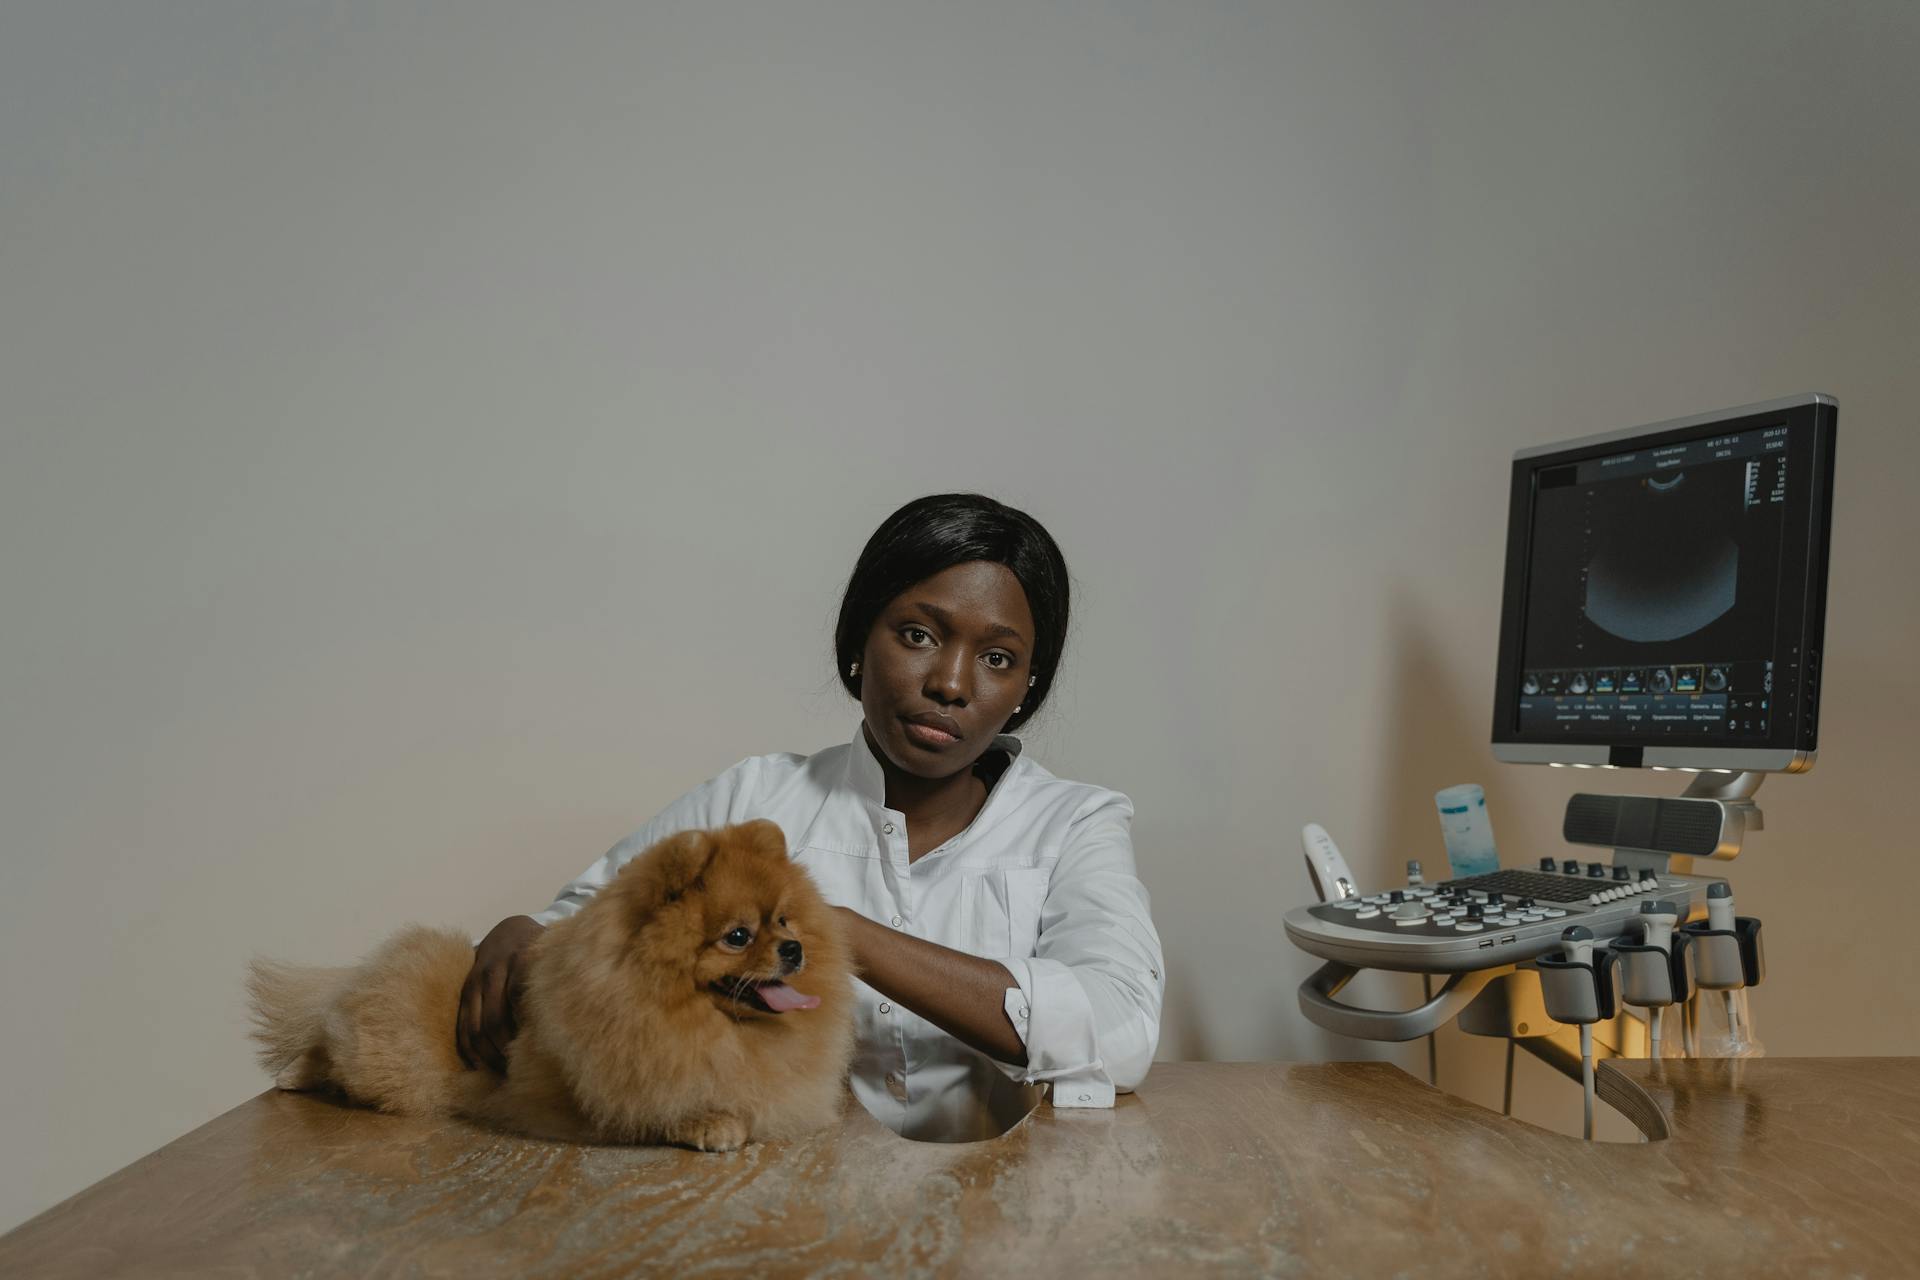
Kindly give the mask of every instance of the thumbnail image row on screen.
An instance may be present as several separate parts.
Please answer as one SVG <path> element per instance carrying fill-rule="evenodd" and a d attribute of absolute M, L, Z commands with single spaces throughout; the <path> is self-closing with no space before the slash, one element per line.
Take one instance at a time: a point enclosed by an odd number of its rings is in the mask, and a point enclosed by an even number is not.
<path fill-rule="evenodd" d="M 1528 669 L 1523 672 L 1521 690 L 1524 695 L 1575 696 L 1603 695 L 1720 693 L 1733 687 L 1735 680 L 1734 663 L 1700 663 L 1637 667 L 1554 669 Z M 1767 662 L 1761 679 L 1760 692 L 1772 692 L 1771 662 Z"/>

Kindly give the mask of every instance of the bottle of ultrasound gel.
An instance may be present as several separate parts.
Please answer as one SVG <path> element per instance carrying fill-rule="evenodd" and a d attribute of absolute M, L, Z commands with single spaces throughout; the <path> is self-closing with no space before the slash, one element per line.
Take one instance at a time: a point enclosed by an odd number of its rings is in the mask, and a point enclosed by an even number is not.
<path fill-rule="evenodd" d="M 1445 788 L 1436 793 L 1435 800 L 1452 877 L 1456 879 L 1495 872 L 1500 868 L 1482 786 L 1475 784 L 1462 784 Z"/>

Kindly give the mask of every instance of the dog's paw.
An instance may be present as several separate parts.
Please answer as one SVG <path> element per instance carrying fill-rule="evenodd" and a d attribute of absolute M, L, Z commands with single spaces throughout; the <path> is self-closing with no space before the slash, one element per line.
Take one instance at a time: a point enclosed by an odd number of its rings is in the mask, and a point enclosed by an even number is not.
<path fill-rule="evenodd" d="M 689 1123 L 679 1136 L 679 1142 L 705 1152 L 721 1152 L 737 1150 L 749 1141 L 749 1128 L 744 1118 L 723 1113 L 712 1113 Z"/>

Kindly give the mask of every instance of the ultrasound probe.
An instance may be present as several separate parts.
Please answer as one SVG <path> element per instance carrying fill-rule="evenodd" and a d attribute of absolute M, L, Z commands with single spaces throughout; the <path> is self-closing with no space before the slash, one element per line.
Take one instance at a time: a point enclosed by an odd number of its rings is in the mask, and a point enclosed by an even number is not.
<path fill-rule="evenodd" d="M 1736 914 L 1730 886 L 1726 881 L 1719 881 L 1709 886 L 1707 893 L 1707 907 L 1709 928 L 1716 931 L 1734 932 L 1736 928 Z M 1737 1013 L 1736 990 L 1726 989 L 1720 992 L 1725 1005 L 1729 1041 L 1737 1045 L 1746 1038 Z"/>
<path fill-rule="evenodd" d="M 1584 1106 L 1583 1135 L 1586 1140 L 1592 1140 L 1595 1091 L 1595 1078 L 1593 1056 L 1592 1026 L 1590 1022 L 1581 1022 L 1580 1027 L 1580 1040 L 1583 1074 Z M 1575 963 L 1592 965 L 1593 933 L 1583 926 L 1575 925 L 1566 929 L 1562 935 L 1567 958 Z"/>
<path fill-rule="evenodd" d="M 1670 953 L 1673 930 L 1678 918 L 1678 906 L 1670 901 L 1642 901 L 1640 908 L 1640 917 L 1644 932 L 1643 941 L 1645 945 L 1657 947 L 1664 953 Z M 1649 1056 L 1657 1060 L 1661 1057 L 1661 1026 L 1664 1010 L 1648 1007 L 1647 1011 L 1650 1043 Z"/>

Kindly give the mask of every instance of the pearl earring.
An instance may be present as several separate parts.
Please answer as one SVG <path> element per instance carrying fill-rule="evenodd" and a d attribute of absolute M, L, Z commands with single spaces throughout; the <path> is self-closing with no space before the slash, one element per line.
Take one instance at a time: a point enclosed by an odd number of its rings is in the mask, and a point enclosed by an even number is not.
<path fill-rule="evenodd" d="M 1037 681 L 1037 676 L 1029 676 L 1028 688 L 1034 687 Z M 1013 714 L 1018 715 L 1023 709 L 1023 704 L 1015 706 Z"/>
<path fill-rule="evenodd" d="M 849 677 L 857 677 L 860 672 L 860 664 L 857 660 L 850 663 L 848 670 Z"/>

